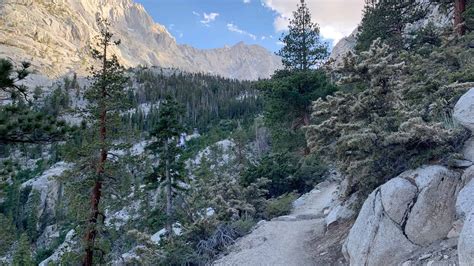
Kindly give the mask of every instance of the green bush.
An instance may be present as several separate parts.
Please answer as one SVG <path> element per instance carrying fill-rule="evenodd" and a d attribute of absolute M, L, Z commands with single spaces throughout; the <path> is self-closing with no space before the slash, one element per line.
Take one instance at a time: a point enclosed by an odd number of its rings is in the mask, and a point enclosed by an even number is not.
<path fill-rule="evenodd" d="M 281 195 L 295 191 L 302 193 L 306 192 L 312 189 L 317 183 L 321 181 L 325 173 L 325 168 L 315 155 L 311 155 L 306 157 L 301 157 L 297 154 L 285 152 L 286 153 L 273 153 L 263 157 L 259 163 L 248 168 L 243 174 L 241 178 L 241 183 L 245 186 L 256 182 L 263 177 L 271 181 L 264 187 L 268 192 L 268 197 L 277 197 Z"/>
<path fill-rule="evenodd" d="M 348 190 L 343 192 L 347 196 L 356 191 L 368 195 L 374 188 L 408 169 L 432 162 L 445 163 L 458 152 L 469 135 L 466 130 L 452 121 L 452 109 L 459 98 L 471 85 L 461 83 L 472 81 L 471 76 L 463 74 L 474 70 L 473 62 L 474 52 L 464 48 L 474 36 L 466 36 L 460 40 L 453 40 L 433 49 L 428 55 L 419 55 L 418 50 L 401 53 L 393 52 L 387 45 L 377 41 L 369 50 L 351 58 L 339 82 L 342 87 L 349 86 L 354 83 L 365 85 L 364 91 L 355 91 L 341 92 L 324 100 L 316 101 L 313 106 L 313 124 L 307 128 L 307 141 L 313 153 L 338 167 L 346 177 L 349 184 Z"/>
<path fill-rule="evenodd" d="M 269 199 L 265 211 L 264 217 L 269 220 L 275 217 L 276 217 L 289 214 L 292 209 L 293 205 L 293 202 L 298 198 L 298 194 L 294 193 L 289 193 L 285 194 L 280 196 L 281 197 Z"/>

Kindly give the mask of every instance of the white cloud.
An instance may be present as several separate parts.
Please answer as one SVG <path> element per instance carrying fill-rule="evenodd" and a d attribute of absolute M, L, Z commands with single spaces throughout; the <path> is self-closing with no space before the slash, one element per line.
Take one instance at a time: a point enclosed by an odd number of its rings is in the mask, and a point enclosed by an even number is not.
<path fill-rule="evenodd" d="M 194 11 L 192 11 L 192 14 L 196 16 L 200 17 L 200 14 L 198 12 Z"/>
<path fill-rule="evenodd" d="M 332 39 L 336 42 L 344 36 L 349 35 L 357 26 L 361 19 L 364 0 L 311 0 L 306 2 L 312 14 L 312 20 L 320 25 L 321 29 L 321 35 L 325 38 Z M 274 28 L 276 32 L 278 32 L 286 30 L 288 26 L 288 21 L 300 0 L 261 0 L 262 5 L 272 10 L 277 13 L 274 22 Z"/>
<path fill-rule="evenodd" d="M 274 25 L 275 31 L 280 32 L 280 31 L 284 31 L 288 29 L 289 22 L 289 18 L 286 17 L 282 15 L 278 15 L 275 19 L 274 21 Z"/>
<path fill-rule="evenodd" d="M 217 13 L 211 12 L 213 13 L 203 13 L 203 20 L 200 21 L 201 23 L 206 25 L 216 20 L 216 19 L 219 15 L 219 13 Z"/>
<path fill-rule="evenodd" d="M 251 0 L 243 0 L 243 3 L 247 4 L 251 2 Z"/>
<path fill-rule="evenodd" d="M 236 25 L 232 23 L 228 23 L 227 25 L 227 29 L 232 32 L 235 32 L 240 34 L 245 35 L 253 39 L 254 40 L 256 40 L 257 36 L 241 29 Z"/>

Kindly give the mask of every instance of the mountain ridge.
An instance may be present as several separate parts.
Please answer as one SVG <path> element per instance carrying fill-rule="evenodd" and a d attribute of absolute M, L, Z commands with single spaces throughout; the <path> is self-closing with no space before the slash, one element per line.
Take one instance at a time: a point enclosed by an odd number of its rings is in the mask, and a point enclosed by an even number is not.
<path fill-rule="evenodd" d="M 238 43 L 233 46 L 213 49 L 198 49 L 188 45 L 180 45 L 164 26 L 154 22 L 143 6 L 131 0 L 112 1 L 108 0 L 56 0 L 52 1 L 42 0 L 7 0 L 0 8 L 0 57 L 8 57 L 15 61 L 31 61 L 34 67 L 44 74 L 55 77 L 71 72 L 85 73 L 91 61 L 88 49 L 98 33 L 95 17 L 101 16 L 109 19 L 116 37 L 124 43 L 113 51 L 125 67 L 154 66 L 179 69 L 183 71 L 208 73 L 244 80 L 255 80 L 261 78 L 267 78 L 277 69 L 281 67 L 281 59 L 261 46 Z"/>

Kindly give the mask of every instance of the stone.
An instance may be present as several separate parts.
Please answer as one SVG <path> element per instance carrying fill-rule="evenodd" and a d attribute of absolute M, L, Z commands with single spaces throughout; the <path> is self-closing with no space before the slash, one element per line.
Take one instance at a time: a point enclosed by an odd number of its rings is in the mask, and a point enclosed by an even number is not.
<path fill-rule="evenodd" d="M 414 244 L 404 236 L 400 226 L 387 216 L 383 208 L 380 189 L 378 189 L 371 193 L 367 200 L 365 201 L 357 219 L 350 232 L 343 246 L 343 254 L 351 265 L 397 265 L 404 261 L 418 246 Z"/>
<path fill-rule="evenodd" d="M 455 217 L 455 204 L 458 188 L 462 182 L 459 173 L 437 165 L 424 166 L 414 170 L 407 171 L 376 189 L 364 203 L 360 212 L 343 246 L 343 253 L 348 262 L 352 265 L 399 265 L 407 261 L 414 252 L 429 246 L 437 241 L 444 239 L 453 228 L 453 224 Z"/>
<path fill-rule="evenodd" d="M 347 200 L 343 202 L 337 201 L 337 202 L 334 207 L 331 208 L 328 213 L 325 219 L 326 226 L 329 226 L 338 222 L 351 219 L 355 217 L 358 214 L 354 211 L 356 208 L 355 204 L 356 205 L 358 201 L 359 197 L 357 193 L 355 193 Z"/>
<path fill-rule="evenodd" d="M 417 187 L 407 180 L 402 178 L 397 177 L 389 181 L 382 186 L 381 187 L 381 197 L 382 203 L 386 212 L 396 223 L 401 224 L 406 215 L 406 211 L 409 207 L 413 200 L 417 195 L 418 190 Z"/>
<path fill-rule="evenodd" d="M 453 223 L 452 228 L 450 231 L 447 236 L 448 239 L 460 237 L 459 236 L 462 230 L 463 226 L 463 222 L 462 220 L 458 220 Z"/>
<path fill-rule="evenodd" d="M 467 168 L 463 173 L 461 177 L 463 184 L 468 184 L 474 177 L 474 166 Z"/>
<path fill-rule="evenodd" d="M 430 170 L 429 166 L 428 168 L 422 168 L 415 180 L 418 184 L 419 193 L 416 201 L 408 216 L 405 228 L 405 232 L 407 236 L 412 242 L 422 246 L 427 246 L 435 241 L 446 237 L 450 230 L 455 218 L 456 210 L 455 206 L 457 189 L 461 182 L 460 174 L 443 167 L 434 167 Z M 422 176 L 427 173 L 431 175 Z"/>
<path fill-rule="evenodd" d="M 474 162 L 474 138 L 472 137 L 465 142 L 463 147 L 462 150 L 463 157 L 467 160 Z"/>
<path fill-rule="evenodd" d="M 467 92 L 459 99 L 454 108 L 453 117 L 455 120 L 463 126 L 472 131 L 474 131 L 474 88 L 472 88 Z"/>
<path fill-rule="evenodd" d="M 457 197 L 456 204 L 456 211 L 457 215 L 461 218 L 464 218 L 469 214 L 474 211 L 474 180 L 470 180 L 470 182 L 468 183 L 462 188 Z"/>
<path fill-rule="evenodd" d="M 473 165 L 472 161 L 470 160 L 453 160 L 453 167 L 460 168 L 467 168 Z"/>
<path fill-rule="evenodd" d="M 458 248 L 458 254 L 459 262 L 460 266 L 474 266 L 474 213 L 470 213 L 465 222 L 463 228 L 459 237 Z"/>

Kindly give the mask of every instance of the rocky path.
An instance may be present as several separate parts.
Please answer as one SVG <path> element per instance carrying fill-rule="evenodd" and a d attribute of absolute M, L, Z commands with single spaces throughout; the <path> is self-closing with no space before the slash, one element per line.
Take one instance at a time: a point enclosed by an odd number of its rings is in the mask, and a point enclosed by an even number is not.
<path fill-rule="evenodd" d="M 310 242 L 319 236 L 324 234 L 325 226 L 323 215 L 324 209 L 330 205 L 336 188 L 336 184 L 328 183 L 320 186 L 309 193 L 304 195 L 295 202 L 295 207 L 290 215 L 280 217 L 268 222 L 263 222 L 250 234 L 237 241 L 230 254 L 215 262 L 214 265 L 243 265 L 247 266 L 258 265 L 279 265 L 292 266 L 315 265 L 314 258 L 314 252 L 311 248 Z"/>

